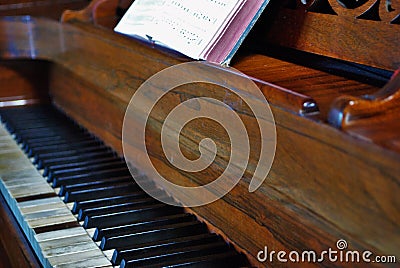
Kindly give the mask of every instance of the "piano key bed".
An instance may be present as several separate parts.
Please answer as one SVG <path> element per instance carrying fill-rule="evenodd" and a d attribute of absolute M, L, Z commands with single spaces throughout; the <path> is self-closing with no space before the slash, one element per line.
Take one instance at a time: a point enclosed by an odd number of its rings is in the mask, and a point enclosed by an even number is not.
<path fill-rule="evenodd" d="M 0 130 L 0 190 L 41 262 L 44 267 L 110 267 L 114 266 L 127 267 L 242 267 L 248 265 L 245 257 L 237 252 L 219 236 L 208 231 L 206 225 L 180 208 L 161 203 L 147 195 L 135 182 L 129 172 L 124 160 L 98 139 L 76 124 L 51 106 L 36 105 L 27 107 L 9 108 L 0 110 L 1 121 Z M 138 175 L 138 179 L 147 179 Z M 154 191 L 160 191 L 154 186 Z"/>

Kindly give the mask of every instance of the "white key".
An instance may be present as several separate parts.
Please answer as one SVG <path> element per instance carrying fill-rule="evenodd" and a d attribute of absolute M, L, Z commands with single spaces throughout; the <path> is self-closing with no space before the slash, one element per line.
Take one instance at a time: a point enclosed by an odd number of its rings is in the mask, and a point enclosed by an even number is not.
<path fill-rule="evenodd" d="M 55 194 L 55 192 L 37 170 L 8 133 L 0 123 L 0 190 L 3 195 L 14 212 L 16 217 L 37 254 L 44 266 L 71 267 L 112 267 L 110 262 L 82 226 L 35 234 L 35 228 L 51 226 L 67 223 L 78 223 L 71 210 L 73 203 L 67 205 L 57 196 L 31 200 L 20 202 L 16 202 L 16 198 L 27 197 L 33 198 L 42 194 Z"/>
<path fill-rule="evenodd" d="M 74 262 L 66 263 L 57 265 L 57 268 L 89 268 L 96 267 L 107 268 L 111 268 L 113 267 L 108 260 L 103 257 L 105 256 L 100 256 L 102 257 L 91 258 L 86 260 L 82 260 Z"/>
<path fill-rule="evenodd" d="M 102 256 L 106 259 L 99 248 L 96 248 L 96 249 L 84 251 L 76 252 L 49 257 L 47 258 L 51 264 L 51 265 L 56 266 L 61 265 L 59 264 L 64 264 L 76 262 L 78 260 L 87 260 L 95 258 Z"/>
<path fill-rule="evenodd" d="M 13 187 L 8 188 L 13 198 L 17 199 L 18 198 L 33 196 L 37 195 L 48 194 L 55 194 L 53 190 L 47 183 L 44 182 L 42 183 L 31 185 L 28 187 L 22 186 L 24 185 Z"/>
<path fill-rule="evenodd" d="M 39 243 L 51 240 L 61 239 L 66 237 L 79 236 L 85 234 L 87 234 L 85 230 L 81 227 L 73 227 L 75 228 L 70 228 L 62 230 L 58 230 L 44 233 L 36 234 L 35 237 L 36 239 Z"/>
<path fill-rule="evenodd" d="M 56 202 L 52 203 L 33 206 L 23 207 L 21 208 L 20 206 L 20 211 L 21 211 L 23 215 L 25 215 L 33 213 L 48 211 L 53 211 L 56 209 L 65 209 L 66 207 L 64 203 L 60 202 Z M 69 212 L 70 212 L 68 209 L 66 210 Z"/>
<path fill-rule="evenodd" d="M 18 207 L 22 209 L 22 208 L 26 208 L 34 206 L 38 206 L 55 203 L 63 203 L 58 196 L 54 196 L 54 197 L 45 198 L 33 200 L 26 201 L 20 202 L 18 203 Z"/>

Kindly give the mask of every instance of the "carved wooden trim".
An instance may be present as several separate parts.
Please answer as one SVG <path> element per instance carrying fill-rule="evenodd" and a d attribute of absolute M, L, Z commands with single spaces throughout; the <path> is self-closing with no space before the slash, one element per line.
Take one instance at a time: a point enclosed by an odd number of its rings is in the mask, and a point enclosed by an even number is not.
<path fill-rule="evenodd" d="M 361 0 L 357 1 L 343 0 L 315 0 L 311 1 L 289 0 L 279 6 L 277 12 L 263 13 L 267 23 L 257 25 L 257 36 L 264 39 L 266 45 L 271 44 L 289 47 L 300 50 L 362 64 L 394 71 L 400 67 L 400 54 L 398 47 L 400 40 L 400 28 L 399 24 L 400 0 L 394 0 L 390 2 L 383 0 Z"/>
<path fill-rule="evenodd" d="M 287 7 L 294 9 L 305 9 L 309 12 L 342 16 L 347 16 L 359 19 L 377 21 L 381 21 L 392 24 L 400 24 L 400 13 L 398 1 L 384 0 L 314 0 L 310 1 L 306 0 L 292 0 L 287 2 Z"/>
<path fill-rule="evenodd" d="M 81 10 L 76 11 L 74 10 L 65 10 L 61 17 L 61 22 L 74 21 L 74 20 L 84 22 L 92 23 L 95 25 L 100 25 L 107 26 L 109 24 L 103 25 L 102 20 L 104 18 L 111 18 L 112 20 L 116 20 L 116 12 L 119 2 L 118 0 L 93 0 L 88 6 Z M 113 25 L 116 22 L 112 21 Z"/>
<path fill-rule="evenodd" d="M 400 111 L 400 68 L 389 82 L 379 91 L 374 94 L 365 96 L 361 98 L 346 96 L 340 97 L 333 102 L 328 119 L 332 125 L 360 138 L 372 141 L 385 147 L 389 147 L 393 150 L 400 151 L 400 146 L 398 134 L 398 115 Z"/>

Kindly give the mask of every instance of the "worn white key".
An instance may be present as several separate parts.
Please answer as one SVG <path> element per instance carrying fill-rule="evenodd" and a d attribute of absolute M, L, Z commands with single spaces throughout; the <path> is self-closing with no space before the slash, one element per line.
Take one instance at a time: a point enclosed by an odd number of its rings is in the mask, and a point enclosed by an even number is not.
<path fill-rule="evenodd" d="M 107 268 L 111 268 L 113 267 L 108 260 L 103 257 L 99 257 L 97 258 L 92 258 L 85 260 L 81 260 L 79 261 L 62 264 L 57 265 L 57 268 L 92 268 L 96 267 Z"/>
<path fill-rule="evenodd" d="M 66 215 L 71 215 L 70 211 L 65 207 L 60 207 L 62 208 L 50 209 L 42 211 L 33 212 L 29 213 L 23 213 L 25 219 L 29 221 L 32 220 L 42 219 L 44 218 L 55 217 Z M 75 217 L 74 220 L 76 220 Z"/>
<path fill-rule="evenodd" d="M 49 226 L 74 222 L 76 222 L 76 218 L 71 214 L 67 215 L 60 215 L 49 217 L 34 219 L 27 220 L 27 222 L 32 229 Z"/>
<path fill-rule="evenodd" d="M 1 170 L 2 177 L 3 181 L 19 179 L 27 178 L 42 179 L 43 181 L 43 178 L 37 171 L 34 166 L 26 164 L 24 168 L 19 168 L 18 170 L 12 171 L 6 173 L 5 171 Z"/>
<path fill-rule="evenodd" d="M 97 246 L 91 241 L 85 241 L 87 242 L 79 243 L 74 243 L 60 247 L 52 246 L 54 247 L 42 248 L 45 256 L 50 258 L 53 257 L 64 255 L 69 255 L 75 253 L 80 253 L 88 251 L 99 251 L 101 252 Z M 94 254 L 90 256 L 96 256 Z"/>
<path fill-rule="evenodd" d="M 28 187 L 22 186 L 24 185 L 13 187 L 8 188 L 9 192 L 11 193 L 12 197 L 16 199 L 19 198 L 33 196 L 47 194 L 55 194 L 53 190 L 47 183 L 43 182 L 38 184 L 31 185 Z"/>
<path fill-rule="evenodd" d="M 63 203 L 58 196 L 53 196 L 55 197 L 51 197 L 39 199 L 26 201 L 20 202 L 19 201 L 18 206 L 20 209 L 32 207 L 36 206 L 40 206 L 48 204 L 59 203 Z"/>
<path fill-rule="evenodd" d="M 20 150 L 19 149 L 18 147 L 15 151 L 1 151 L 0 156 L 0 169 L 3 175 L 13 171 L 23 170 L 29 168 L 33 170 L 34 170 L 34 168 L 28 159 L 24 158 L 24 154 L 21 152 L 16 150 Z"/>
<path fill-rule="evenodd" d="M 59 266 L 57 265 L 63 264 L 72 263 L 77 260 L 87 260 L 100 257 L 101 256 L 105 257 L 102 253 L 100 249 L 96 247 L 96 249 L 84 251 L 76 252 L 49 257 L 47 258 L 50 263 L 54 266 Z"/>
<path fill-rule="evenodd" d="M 60 202 L 56 202 L 52 203 L 33 206 L 23 207 L 21 208 L 20 206 L 20 211 L 21 211 L 23 215 L 30 215 L 33 213 L 48 211 L 54 212 L 54 210 L 59 209 L 65 209 L 70 213 L 69 209 L 67 208 L 66 207 L 64 203 Z"/>
<path fill-rule="evenodd" d="M 66 203 L 67 207 L 71 210 L 73 209 L 74 203 L 70 202 L 71 203 Z"/>
<path fill-rule="evenodd" d="M 4 142 L 0 142 L 0 150 L 2 153 L 2 154 L 6 152 L 12 152 L 16 151 L 17 147 L 16 149 L 15 147 L 12 143 L 7 141 L 7 140 L 2 141 Z"/>
<path fill-rule="evenodd" d="M 44 233 L 36 234 L 35 237 L 36 239 L 39 243 L 51 240 L 55 240 L 60 239 L 67 237 L 79 236 L 87 233 L 86 232 L 83 228 L 84 227 L 72 227 L 74 228 L 70 228 L 62 230 L 58 230 Z"/>
<path fill-rule="evenodd" d="M 2 178 L 4 182 L 7 187 L 26 186 L 38 183 L 43 183 L 43 178 L 39 178 L 34 176 L 30 177 L 26 176 L 27 177 L 20 176 L 16 177 L 12 177 L 8 176 L 5 180 L 3 176 Z"/>
<path fill-rule="evenodd" d="M 48 240 L 40 242 L 40 245 L 43 250 L 46 251 L 56 248 L 65 247 L 70 245 L 86 243 L 92 243 L 93 242 L 90 238 L 85 232 L 84 234 L 73 236 L 63 237 L 61 238 Z"/>
<path fill-rule="evenodd" d="M 89 228 L 91 229 L 87 229 L 86 232 L 90 235 L 88 236 L 93 237 L 94 234 L 96 229 L 94 228 Z"/>
<path fill-rule="evenodd" d="M 107 250 L 103 251 L 103 253 L 107 258 L 107 259 L 111 260 L 113 255 L 114 251 L 112 248 L 111 250 Z"/>
<path fill-rule="evenodd" d="M 31 162 L 7 132 L 0 123 L 0 190 L 9 205 L 12 209 L 18 221 L 32 245 L 33 248 L 37 253 L 40 260 L 45 267 L 112 267 L 110 262 L 96 244 L 82 227 L 76 227 L 53 231 L 35 234 L 35 228 L 53 226 L 60 226 L 67 223 L 77 223 L 76 219 L 71 212 L 72 204 L 67 205 L 57 196 L 31 200 L 20 202 L 16 202 L 16 198 L 27 197 L 32 198 L 44 194 L 55 194 L 54 190 L 49 185 L 32 164 Z"/>

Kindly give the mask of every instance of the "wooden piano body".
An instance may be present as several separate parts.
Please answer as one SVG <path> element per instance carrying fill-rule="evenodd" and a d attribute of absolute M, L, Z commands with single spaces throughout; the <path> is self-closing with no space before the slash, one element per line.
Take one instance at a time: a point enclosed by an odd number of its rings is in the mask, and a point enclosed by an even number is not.
<path fill-rule="evenodd" d="M 34 1 L 26 0 L 3 0 L 0 4 L 0 16 L 15 16 L 28 15 L 51 18 L 58 20 L 65 9 L 75 10 L 79 10 L 85 7 L 89 3 L 85 0 L 32 0 Z"/>
<path fill-rule="evenodd" d="M 249 257 L 251 264 L 262 267 L 269 264 L 257 261 L 257 253 L 266 246 L 271 250 L 298 251 L 310 249 L 320 252 L 329 248 L 336 248 L 336 240 L 345 239 L 352 250 L 369 250 L 378 255 L 398 255 L 400 243 L 399 213 L 400 167 L 399 75 L 388 83 L 382 77 L 387 77 L 400 67 L 398 12 L 400 1 L 392 1 L 394 12 L 387 12 L 381 1 L 368 1 L 346 8 L 333 1 L 315 1 L 304 6 L 298 1 L 288 1 L 266 11 L 264 22 L 256 27 L 245 47 L 231 65 L 254 79 L 269 102 L 276 122 L 277 142 L 275 159 L 267 179 L 255 193 L 248 193 L 249 182 L 258 159 L 259 143 L 256 120 L 245 105 L 234 96 L 228 97 L 227 102 L 231 103 L 250 132 L 252 145 L 251 158 L 244 177 L 234 189 L 221 199 L 207 205 L 189 209 L 209 225 L 210 229 L 221 234 Z M 129 101 L 139 86 L 152 75 L 166 68 L 190 60 L 177 54 L 116 34 L 103 26 L 111 26 L 113 19 L 102 13 L 96 18 L 96 13 L 63 23 L 28 17 L 3 18 L 0 22 L 0 106 L 28 105 L 32 103 L 49 101 L 122 154 L 121 133 L 124 114 Z M 172 181 L 185 186 L 201 185 L 209 180 L 210 174 L 218 174 L 226 164 L 229 147 L 220 146 L 216 161 L 207 174 L 186 174 L 172 169 L 161 155 L 158 139 L 165 115 L 163 110 L 192 97 L 208 95 L 221 100 L 230 95 L 225 89 L 203 84 L 183 86 L 167 96 L 167 101 L 152 113 L 148 133 L 152 142 L 147 145 L 158 168 Z M 292 58 L 293 48 L 361 64 L 378 68 L 382 75 L 372 76 L 377 69 L 336 61 L 350 68 L 335 76 L 326 68 L 322 71 L 299 64 Z M 210 137 L 218 141 L 225 138 L 206 126 L 202 127 L 196 121 L 181 134 L 181 143 L 186 148 L 194 148 L 190 153 L 196 157 L 200 137 Z M 2 227 L 1 236 L 3 246 L 17 265 L 29 257 L 19 242 L 6 240 L 8 232 Z M 317 56 L 302 53 L 312 65 L 325 63 Z M 269 265 L 286 266 L 282 262 Z M 292 47 L 283 50 L 277 45 Z M 362 71 L 361 78 L 353 74 Z"/>

